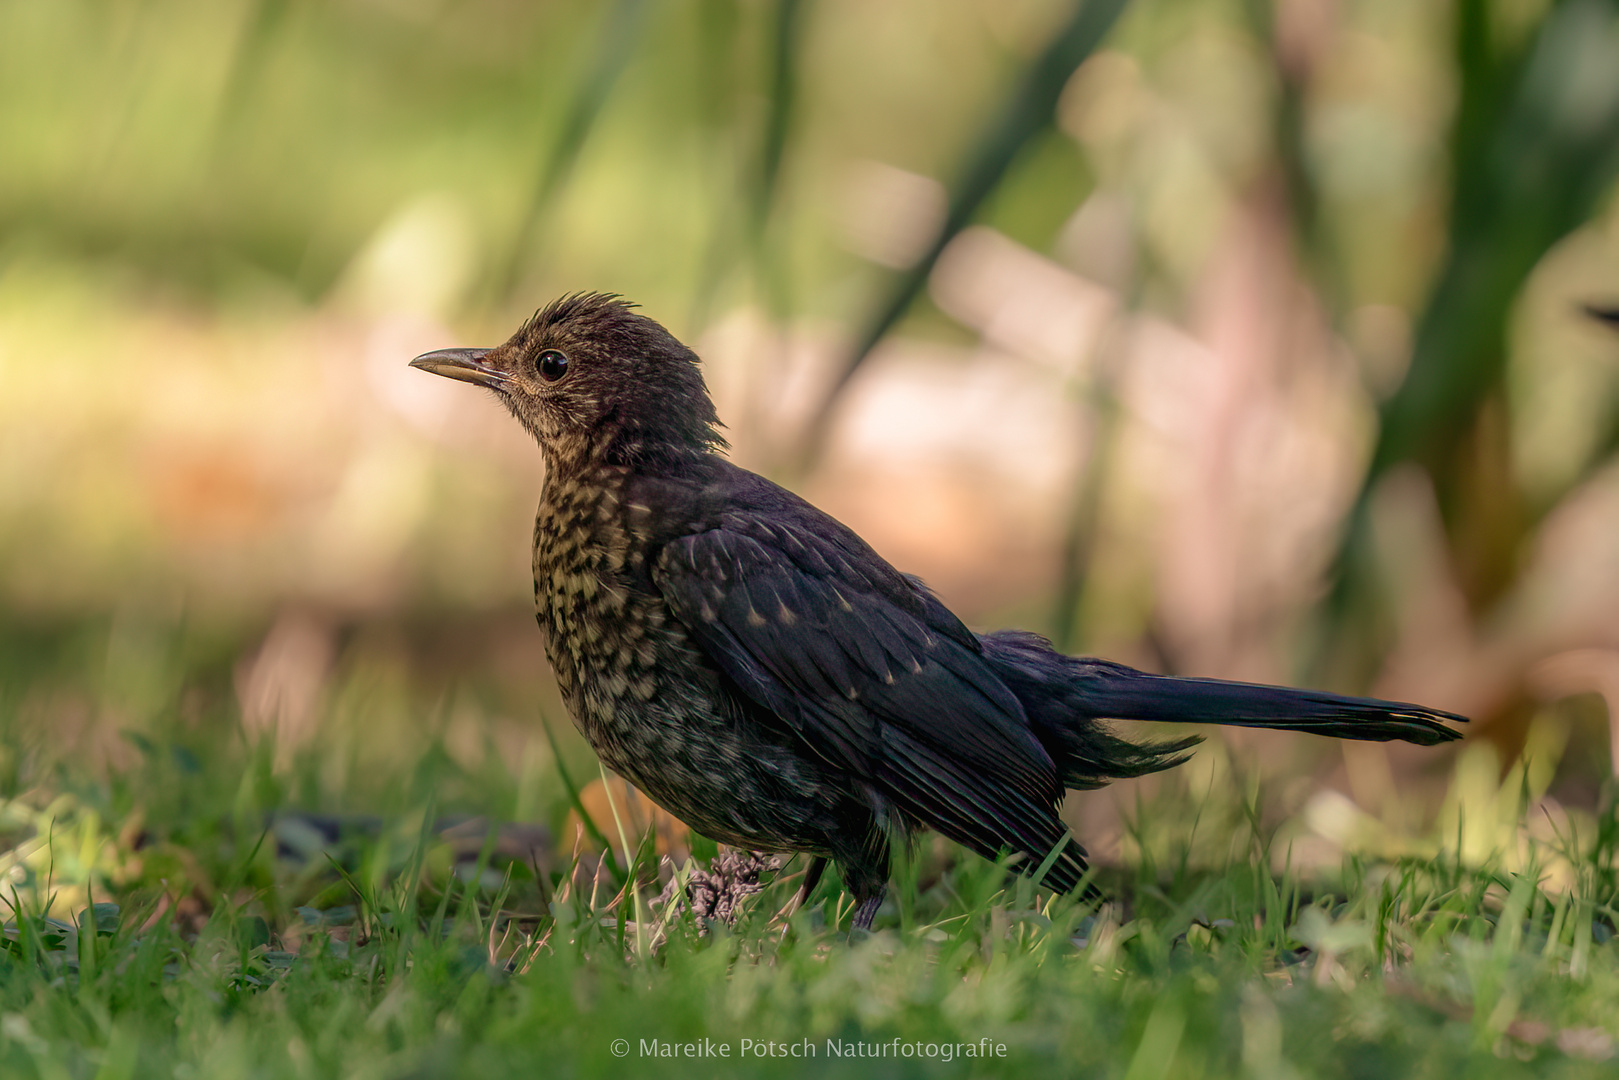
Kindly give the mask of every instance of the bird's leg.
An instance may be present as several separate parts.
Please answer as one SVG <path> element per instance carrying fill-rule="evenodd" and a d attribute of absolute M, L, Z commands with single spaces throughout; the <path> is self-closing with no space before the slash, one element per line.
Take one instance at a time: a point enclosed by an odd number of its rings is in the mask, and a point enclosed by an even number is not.
<path fill-rule="evenodd" d="M 870 931 L 875 916 L 884 899 L 885 887 L 879 888 L 876 893 L 860 901 L 855 911 L 851 925 L 851 936 L 855 930 Z"/>
<path fill-rule="evenodd" d="M 815 855 L 810 857 L 800 888 L 791 899 L 777 914 L 776 919 L 784 921 L 796 912 L 809 898 L 819 883 L 828 861 L 824 856 Z"/>
<path fill-rule="evenodd" d="M 850 932 L 852 937 L 855 931 L 869 931 L 878 908 L 885 896 L 891 861 L 889 833 L 873 818 L 858 833 L 832 837 L 834 843 L 855 841 L 842 850 L 834 849 L 831 856 L 838 862 L 846 887 L 856 901 Z"/>
<path fill-rule="evenodd" d="M 807 902 L 820 880 L 826 868 L 828 859 L 819 855 L 815 855 L 810 858 L 801 887 L 795 896 L 793 903 L 794 911 L 799 906 Z"/>

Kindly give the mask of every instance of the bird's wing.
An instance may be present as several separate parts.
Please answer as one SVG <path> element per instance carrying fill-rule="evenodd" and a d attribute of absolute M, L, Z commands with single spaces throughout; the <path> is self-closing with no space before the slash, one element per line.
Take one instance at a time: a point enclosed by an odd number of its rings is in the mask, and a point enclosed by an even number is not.
<path fill-rule="evenodd" d="M 705 651 L 749 698 L 780 718 L 815 752 L 878 788 L 914 816 L 989 855 L 1005 845 L 1043 854 L 1061 837 L 1051 810 L 1062 794 L 1052 761 L 1029 728 L 1021 704 L 973 648 L 948 631 L 960 625 L 938 602 L 868 553 L 855 551 L 802 525 L 772 521 L 763 515 L 726 514 L 718 527 L 666 543 L 652 574 L 669 605 Z"/>

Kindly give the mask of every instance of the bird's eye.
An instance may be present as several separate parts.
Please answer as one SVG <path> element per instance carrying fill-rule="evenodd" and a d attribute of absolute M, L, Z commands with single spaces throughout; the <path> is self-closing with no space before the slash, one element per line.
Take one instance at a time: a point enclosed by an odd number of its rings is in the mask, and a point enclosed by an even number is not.
<path fill-rule="evenodd" d="M 545 381 L 552 382 L 560 380 L 568 372 L 569 360 L 563 353 L 555 350 L 544 350 L 538 358 L 537 368 L 540 375 Z"/>

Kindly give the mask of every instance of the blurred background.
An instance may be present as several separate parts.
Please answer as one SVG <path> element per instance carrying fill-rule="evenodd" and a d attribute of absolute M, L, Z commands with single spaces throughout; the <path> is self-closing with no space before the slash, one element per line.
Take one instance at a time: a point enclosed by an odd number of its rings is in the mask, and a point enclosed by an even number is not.
<path fill-rule="evenodd" d="M 489 396 L 404 366 L 427 348 L 498 344 L 535 308 L 567 290 L 619 291 L 698 349 L 738 461 L 802 492 L 929 583 L 976 629 L 1022 625 L 1066 646 L 1160 671 L 1312 685 L 1422 702 L 1476 718 L 1460 751 L 1335 744 L 1294 735 L 1223 731 L 1175 781 L 1197 791 L 1262 792 L 1263 814 L 1289 826 L 1294 860 L 1432 834 L 1481 850 L 1532 801 L 1531 828 L 1566 829 L 1608 798 L 1619 698 L 1619 17 L 1616 0 L 883 0 L 145 0 L 0 0 L 0 790 L 16 837 L 68 804 L 113 830 L 178 828 L 198 784 L 241 814 L 281 805 L 330 814 L 394 812 L 430 796 L 438 808 L 560 828 L 569 803 L 558 765 L 583 785 L 600 774 L 560 708 L 531 615 L 528 538 L 543 474 L 538 453 Z M 1103 859 L 1127 856 L 1141 784 L 1071 799 L 1066 812 Z"/>

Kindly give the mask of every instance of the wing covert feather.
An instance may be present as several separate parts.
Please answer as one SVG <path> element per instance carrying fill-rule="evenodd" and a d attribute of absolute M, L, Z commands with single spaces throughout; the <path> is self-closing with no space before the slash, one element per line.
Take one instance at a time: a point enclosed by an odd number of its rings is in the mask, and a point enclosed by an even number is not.
<path fill-rule="evenodd" d="M 881 563 L 880 573 L 867 572 L 834 541 L 785 523 L 728 515 L 722 526 L 665 543 L 653 570 L 654 582 L 699 644 L 749 698 L 780 718 L 815 752 L 871 783 L 922 818 L 948 821 L 950 834 L 981 849 L 1045 840 L 1037 807 L 1053 807 L 1063 794 L 1050 758 L 1030 730 L 1020 702 L 986 665 L 971 634 L 926 591 Z M 1024 809 L 997 803 L 997 788 L 1010 789 Z M 911 595 L 891 596 L 896 583 Z"/>

